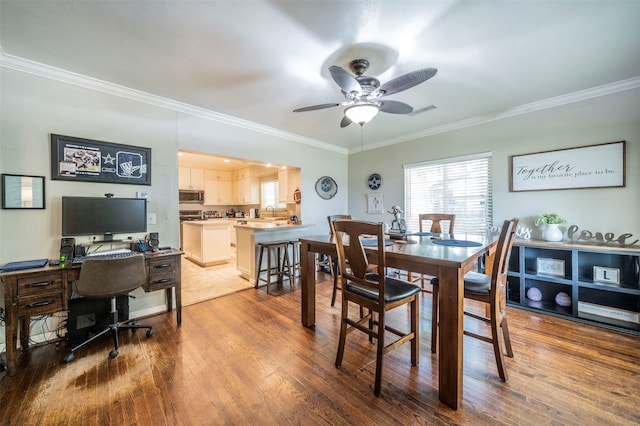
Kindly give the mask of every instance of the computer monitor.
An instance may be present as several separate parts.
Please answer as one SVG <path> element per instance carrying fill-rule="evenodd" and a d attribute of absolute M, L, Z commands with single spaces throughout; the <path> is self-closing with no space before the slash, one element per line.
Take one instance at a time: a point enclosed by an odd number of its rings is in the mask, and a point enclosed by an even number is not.
<path fill-rule="evenodd" d="M 127 198 L 95 197 L 70 197 L 64 196 L 62 200 L 62 236 L 102 235 L 104 242 L 115 241 L 112 237 L 116 234 L 131 233 L 142 233 L 147 231 L 147 199 Z"/>

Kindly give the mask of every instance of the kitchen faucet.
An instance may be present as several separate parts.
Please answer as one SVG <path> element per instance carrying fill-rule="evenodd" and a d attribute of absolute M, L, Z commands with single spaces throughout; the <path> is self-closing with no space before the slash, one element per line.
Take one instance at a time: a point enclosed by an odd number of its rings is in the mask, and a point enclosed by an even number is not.
<path fill-rule="evenodd" d="M 270 207 L 272 210 L 272 216 L 275 217 L 275 208 L 272 206 L 270 205 L 265 208 L 265 211 L 268 211 Z"/>

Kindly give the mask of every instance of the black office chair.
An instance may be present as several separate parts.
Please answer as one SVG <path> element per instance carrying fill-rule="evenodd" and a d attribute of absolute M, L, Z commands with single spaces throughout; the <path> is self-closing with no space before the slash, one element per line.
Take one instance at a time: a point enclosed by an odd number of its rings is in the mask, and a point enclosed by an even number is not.
<path fill-rule="evenodd" d="M 71 349 L 70 353 L 64 358 L 64 362 L 68 363 L 74 360 L 76 351 L 110 331 L 112 332 L 114 343 L 114 348 L 109 354 L 109 358 L 114 358 L 119 354 L 118 329 L 128 329 L 147 328 L 147 338 L 153 335 L 152 327 L 148 325 L 131 324 L 136 320 L 129 320 L 119 323 L 116 302 L 116 296 L 125 295 L 146 283 L 147 277 L 146 267 L 143 254 L 117 258 L 87 258 L 82 265 L 76 293 L 81 296 L 90 298 L 111 299 L 111 309 L 112 321 L 106 328 Z"/>

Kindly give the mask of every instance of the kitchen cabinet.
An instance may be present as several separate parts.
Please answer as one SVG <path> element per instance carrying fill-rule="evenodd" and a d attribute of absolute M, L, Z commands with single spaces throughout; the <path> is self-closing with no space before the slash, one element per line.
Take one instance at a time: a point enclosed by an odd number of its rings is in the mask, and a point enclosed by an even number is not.
<path fill-rule="evenodd" d="M 202 266 L 207 266 L 225 263 L 231 258 L 230 247 L 230 235 L 232 223 L 224 219 L 211 219 L 204 221 L 193 221 L 183 222 L 183 250 L 187 258 Z"/>
<path fill-rule="evenodd" d="M 204 190 L 205 192 L 204 205 L 228 205 L 233 204 L 232 182 L 228 181 L 221 181 L 209 179 L 205 179 L 205 186 Z"/>
<path fill-rule="evenodd" d="M 205 194 L 204 205 L 226 205 L 233 204 L 233 194 L 231 178 L 231 172 L 227 171 L 209 170 L 205 170 L 205 184 L 204 188 Z"/>
<path fill-rule="evenodd" d="M 179 166 L 179 189 L 192 190 L 204 190 L 205 183 L 204 172 L 204 168 L 198 168 L 182 166 Z"/>
<path fill-rule="evenodd" d="M 233 182 L 233 204 L 260 204 L 260 182 L 258 178 L 246 178 L 244 179 L 240 179 Z"/>
<path fill-rule="evenodd" d="M 294 193 L 300 186 L 300 173 L 299 169 L 295 169 L 287 168 L 287 169 L 278 171 L 279 200 L 280 202 L 287 203 L 294 203 Z"/>
<path fill-rule="evenodd" d="M 532 241 L 516 240 L 512 249 L 507 280 L 507 301 L 509 305 L 613 329 L 640 334 L 640 247 L 615 247 L 602 245 L 567 243 L 550 243 L 542 241 Z"/>

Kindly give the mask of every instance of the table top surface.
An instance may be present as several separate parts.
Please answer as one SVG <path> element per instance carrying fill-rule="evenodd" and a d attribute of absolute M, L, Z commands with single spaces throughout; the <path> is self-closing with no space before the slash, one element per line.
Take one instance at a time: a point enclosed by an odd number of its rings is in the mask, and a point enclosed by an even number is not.
<path fill-rule="evenodd" d="M 385 247 L 387 254 L 387 258 L 392 258 L 396 256 L 401 256 L 418 257 L 426 260 L 430 259 L 452 263 L 456 264 L 465 262 L 468 258 L 475 258 L 478 253 L 485 252 L 487 248 L 497 243 L 497 237 L 491 235 L 485 236 L 458 234 L 440 234 L 436 237 L 420 236 L 407 235 L 406 240 L 393 240 L 394 244 Z M 300 241 L 304 242 L 317 243 L 329 245 L 334 245 L 335 243 L 333 236 L 327 234 L 301 237 Z M 449 239 L 473 241 L 482 245 L 470 247 L 448 246 L 433 243 L 434 239 L 446 240 Z M 377 250 L 376 246 L 364 246 L 368 250 Z M 347 246 L 349 241 L 344 241 Z"/>

